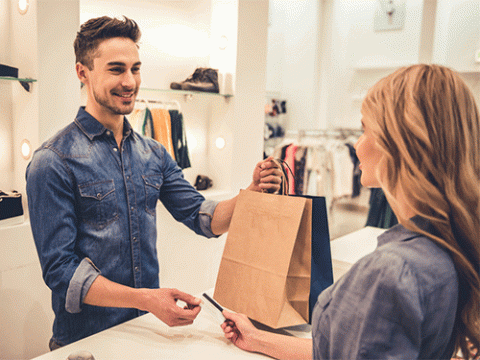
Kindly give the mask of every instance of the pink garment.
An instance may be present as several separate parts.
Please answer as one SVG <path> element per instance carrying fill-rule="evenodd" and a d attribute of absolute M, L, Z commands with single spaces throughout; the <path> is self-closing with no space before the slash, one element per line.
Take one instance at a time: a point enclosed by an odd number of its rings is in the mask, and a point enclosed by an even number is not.
<path fill-rule="evenodd" d="M 288 165 L 292 171 L 293 172 L 287 171 L 288 174 L 289 188 L 289 189 L 288 193 L 292 195 L 296 194 L 295 193 L 295 156 L 297 149 L 298 146 L 294 144 L 290 144 L 292 145 L 288 146 L 285 152 L 285 161 Z"/>

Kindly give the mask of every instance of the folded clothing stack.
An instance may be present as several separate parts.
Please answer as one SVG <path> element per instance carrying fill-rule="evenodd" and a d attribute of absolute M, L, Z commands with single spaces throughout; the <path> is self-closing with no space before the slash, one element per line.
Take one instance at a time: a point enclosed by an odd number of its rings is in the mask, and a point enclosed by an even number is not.
<path fill-rule="evenodd" d="M 16 191 L 11 192 L 7 193 L 0 190 L 0 225 L 13 225 L 21 223 L 24 221 L 24 214 L 22 202 L 22 195 Z"/>

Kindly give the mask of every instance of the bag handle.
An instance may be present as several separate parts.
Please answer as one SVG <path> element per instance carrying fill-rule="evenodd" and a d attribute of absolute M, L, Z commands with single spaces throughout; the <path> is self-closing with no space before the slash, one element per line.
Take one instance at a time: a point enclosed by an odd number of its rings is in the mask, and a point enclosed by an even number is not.
<path fill-rule="evenodd" d="M 279 158 L 271 160 L 277 165 L 277 167 L 281 169 L 283 173 L 281 186 L 280 193 L 281 195 L 285 195 L 288 196 L 289 194 L 289 186 L 288 171 L 290 171 L 290 173 L 293 177 L 293 172 L 287 162 L 286 162 L 282 159 Z"/>

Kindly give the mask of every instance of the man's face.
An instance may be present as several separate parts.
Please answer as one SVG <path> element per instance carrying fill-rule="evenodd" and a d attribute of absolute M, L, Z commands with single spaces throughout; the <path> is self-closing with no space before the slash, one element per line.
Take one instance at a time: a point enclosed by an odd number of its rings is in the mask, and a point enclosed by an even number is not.
<path fill-rule="evenodd" d="M 137 46 L 131 39 L 125 38 L 111 38 L 101 42 L 97 50 L 93 62 L 93 69 L 89 70 L 87 67 L 83 67 L 85 74 L 85 81 L 83 81 L 87 87 L 88 95 L 87 106 L 95 113 L 92 115 L 123 115 L 131 113 L 134 109 L 136 94 L 137 96 L 141 82 L 139 53 Z"/>

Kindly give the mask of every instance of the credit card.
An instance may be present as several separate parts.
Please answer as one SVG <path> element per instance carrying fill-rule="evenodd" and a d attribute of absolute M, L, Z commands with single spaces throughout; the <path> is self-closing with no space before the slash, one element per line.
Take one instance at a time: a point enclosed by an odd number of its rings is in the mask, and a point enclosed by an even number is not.
<path fill-rule="evenodd" d="M 212 318 L 219 323 L 223 323 L 225 320 L 225 318 L 222 313 L 223 309 L 223 307 L 219 304 L 215 300 L 205 293 L 203 293 L 202 296 L 202 301 L 201 306 L 203 311 L 204 309 L 210 316 Z"/>

